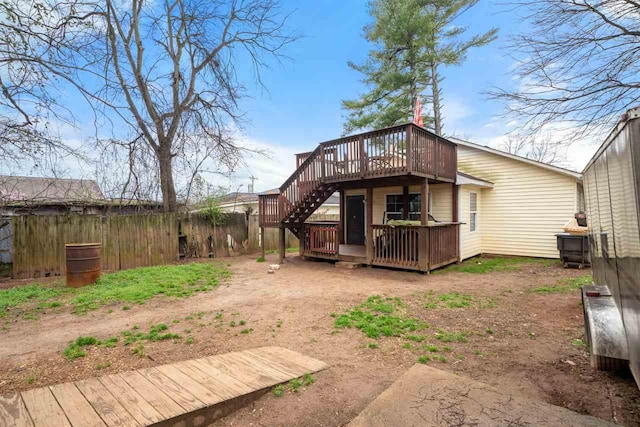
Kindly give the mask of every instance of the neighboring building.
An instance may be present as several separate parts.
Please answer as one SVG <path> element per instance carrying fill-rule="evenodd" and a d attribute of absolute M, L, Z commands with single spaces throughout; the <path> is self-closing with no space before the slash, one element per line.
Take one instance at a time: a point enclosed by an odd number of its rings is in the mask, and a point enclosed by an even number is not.
<path fill-rule="evenodd" d="M 219 207 L 225 212 L 242 212 L 251 215 L 258 215 L 258 200 L 260 194 L 278 194 L 279 189 L 275 188 L 262 193 L 249 193 L 235 192 L 226 194 L 218 199 Z M 339 198 L 338 194 L 333 194 L 315 212 L 316 215 L 339 215 Z"/>
<path fill-rule="evenodd" d="M 555 236 L 577 212 L 585 210 L 581 173 L 542 163 L 462 140 L 442 138 L 413 123 L 346 137 L 320 144 L 315 151 L 296 155 L 297 170 L 286 182 L 282 192 L 278 190 L 260 195 L 260 226 L 288 229 L 302 240 L 301 253 L 306 256 L 425 271 L 483 253 L 558 258 Z M 339 192 L 339 222 L 316 224 L 309 221 L 320 205 L 334 192 Z"/>
<path fill-rule="evenodd" d="M 95 214 L 124 214 L 154 211 L 162 209 L 162 202 L 150 201 L 118 199 L 106 199 L 95 180 L 10 176 L 0 176 L 0 216 L 33 215 L 80 214 L 86 215 Z"/>

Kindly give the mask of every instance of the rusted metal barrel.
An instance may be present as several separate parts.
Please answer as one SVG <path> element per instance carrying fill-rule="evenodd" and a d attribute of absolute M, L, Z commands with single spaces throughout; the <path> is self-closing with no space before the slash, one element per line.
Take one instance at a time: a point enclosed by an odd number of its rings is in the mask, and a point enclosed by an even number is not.
<path fill-rule="evenodd" d="M 66 283 L 67 287 L 79 287 L 95 283 L 100 276 L 101 272 L 101 243 L 85 243 L 79 244 L 73 243 L 65 245 L 66 257 Z"/>

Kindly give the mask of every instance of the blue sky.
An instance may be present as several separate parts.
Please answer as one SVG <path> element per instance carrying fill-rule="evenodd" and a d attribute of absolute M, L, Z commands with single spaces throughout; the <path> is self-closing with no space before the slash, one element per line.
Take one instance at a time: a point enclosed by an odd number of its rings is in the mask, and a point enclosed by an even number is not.
<path fill-rule="evenodd" d="M 365 60 L 370 46 L 363 37 L 363 27 L 369 20 L 365 1 L 325 0 L 321 1 L 284 1 L 284 10 L 294 10 L 289 23 L 291 28 L 303 34 L 303 38 L 286 50 L 291 60 L 275 65 L 261 75 L 268 91 L 257 89 L 249 72 L 241 77 L 246 79 L 250 97 L 243 101 L 242 107 L 250 121 L 244 132 L 246 137 L 273 152 L 271 159 L 259 158 L 250 160 L 248 168 L 238 171 L 232 187 L 248 182 L 247 178 L 251 173 L 258 178 L 255 189 L 262 190 L 279 185 L 293 170 L 293 153 L 312 150 L 320 142 L 341 136 L 344 112 L 341 108 L 341 99 L 357 97 L 364 89 L 358 73 L 348 68 L 347 61 L 352 60 L 359 63 Z M 485 32 L 494 26 L 499 28 L 498 40 L 490 45 L 470 51 L 462 66 L 444 68 L 444 130 L 447 135 L 455 134 L 483 144 L 494 145 L 508 129 L 503 118 L 499 117 L 503 107 L 500 103 L 488 100 L 483 93 L 492 86 L 510 86 L 514 83 L 509 71 L 515 62 L 504 49 L 510 35 L 521 30 L 521 20 L 506 8 L 493 1 L 483 0 L 459 19 L 456 24 L 468 27 L 468 35 Z"/>

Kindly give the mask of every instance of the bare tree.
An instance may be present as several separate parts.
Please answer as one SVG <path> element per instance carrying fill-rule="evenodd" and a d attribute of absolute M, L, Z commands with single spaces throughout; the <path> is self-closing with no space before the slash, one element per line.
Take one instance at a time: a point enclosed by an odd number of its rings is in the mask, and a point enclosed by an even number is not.
<path fill-rule="evenodd" d="M 91 106 L 101 129 L 97 134 L 103 141 L 125 141 L 134 133 L 135 149 L 128 142 L 115 144 L 127 149 L 129 153 L 152 153 L 165 210 L 176 211 L 177 199 L 175 168 L 177 164 L 205 165 L 206 160 L 189 158 L 196 152 L 226 168 L 237 164 L 236 160 L 243 148 L 230 135 L 229 128 L 243 123 L 237 102 L 243 94 L 243 87 L 238 77 L 238 65 L 252 69 L 257 82 L 261 85 L 260 72 L 271 58 L 281 59 L 283 48 L 297 37 L 285 31 L 286 16 L 282 18 L 277 0 L 163 0 L 155 2 L 142 0 L 120 1 L 57 0 L 36 2 L 36 7 L 21 0 L 10 0 L 15 30 L 20 36 L 28 35 L 64 15 L 64 34 L 53 33 L 62 40 L 44 54 L 30 48 L 7 46 L 8 55 L 16 64 L 33 63 L 75 88 Z M 42 36 L 45 41 L 58 40 L 47 33 Z M 104 134 L 109 127 L 111 136 L 104 138 Z"/>
<path fill-rule="evenodd" d="M 492 97 L 506 101 L 507 113 L 521 121 L 523 128 L 532 133 L 539 132 L 552 123 L 574 129 L 573 139 L 598 134 L 609 129 L 623 111 L 637 104 L 640 98 L 640 3 L 635 0 L 573 0 L 569 1 L 547 0 L 523 0 L 514 9 L 513 13 L 520 12 L 525 23 L 526 32 L 516 36 L 509 47 L 518 62 L 514 72 L 520 84 L 514 89 L 495 89 L 491 91 Z"/>
<path fill-rule="evenodd" d="M 566 164 L 568 151 L 571 145 L 571 141 L 565 138 L 559 138 L 550 133 L 536 134 L 533 135 L 526 132 L 508 134 L 506 140 L 498 148 L 509 153 L 514 154 L 544 163 L 561 166 Z"/>

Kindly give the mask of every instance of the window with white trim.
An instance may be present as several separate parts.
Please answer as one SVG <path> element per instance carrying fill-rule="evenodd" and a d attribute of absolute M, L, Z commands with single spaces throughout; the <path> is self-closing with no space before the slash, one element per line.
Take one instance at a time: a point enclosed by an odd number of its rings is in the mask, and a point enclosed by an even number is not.
<path fill-rule="evenodd" d="M 386 197 L 385 223 L 389 220 L 397 220 L 402 219 L 404 207 L 403 196 L 402 194 L 387 194 Z M 421 193 L 410 193 L 408 198 L 409 206 L 409 211 L 407 215 L 408 219 L 413 220 L 420 220 L 421 214 Z M 432 195 L 430 191 L 428 194 L 428 214 L 432 215 Z"/>
<path fill-rule="evenodd" d="M 477 231 L 477 221 L 478 217 L 477 204 L 477 192 L 469 192 L 469 211 L 470 215 L 469 222 L 469 232 L 473 232 Z"/>

